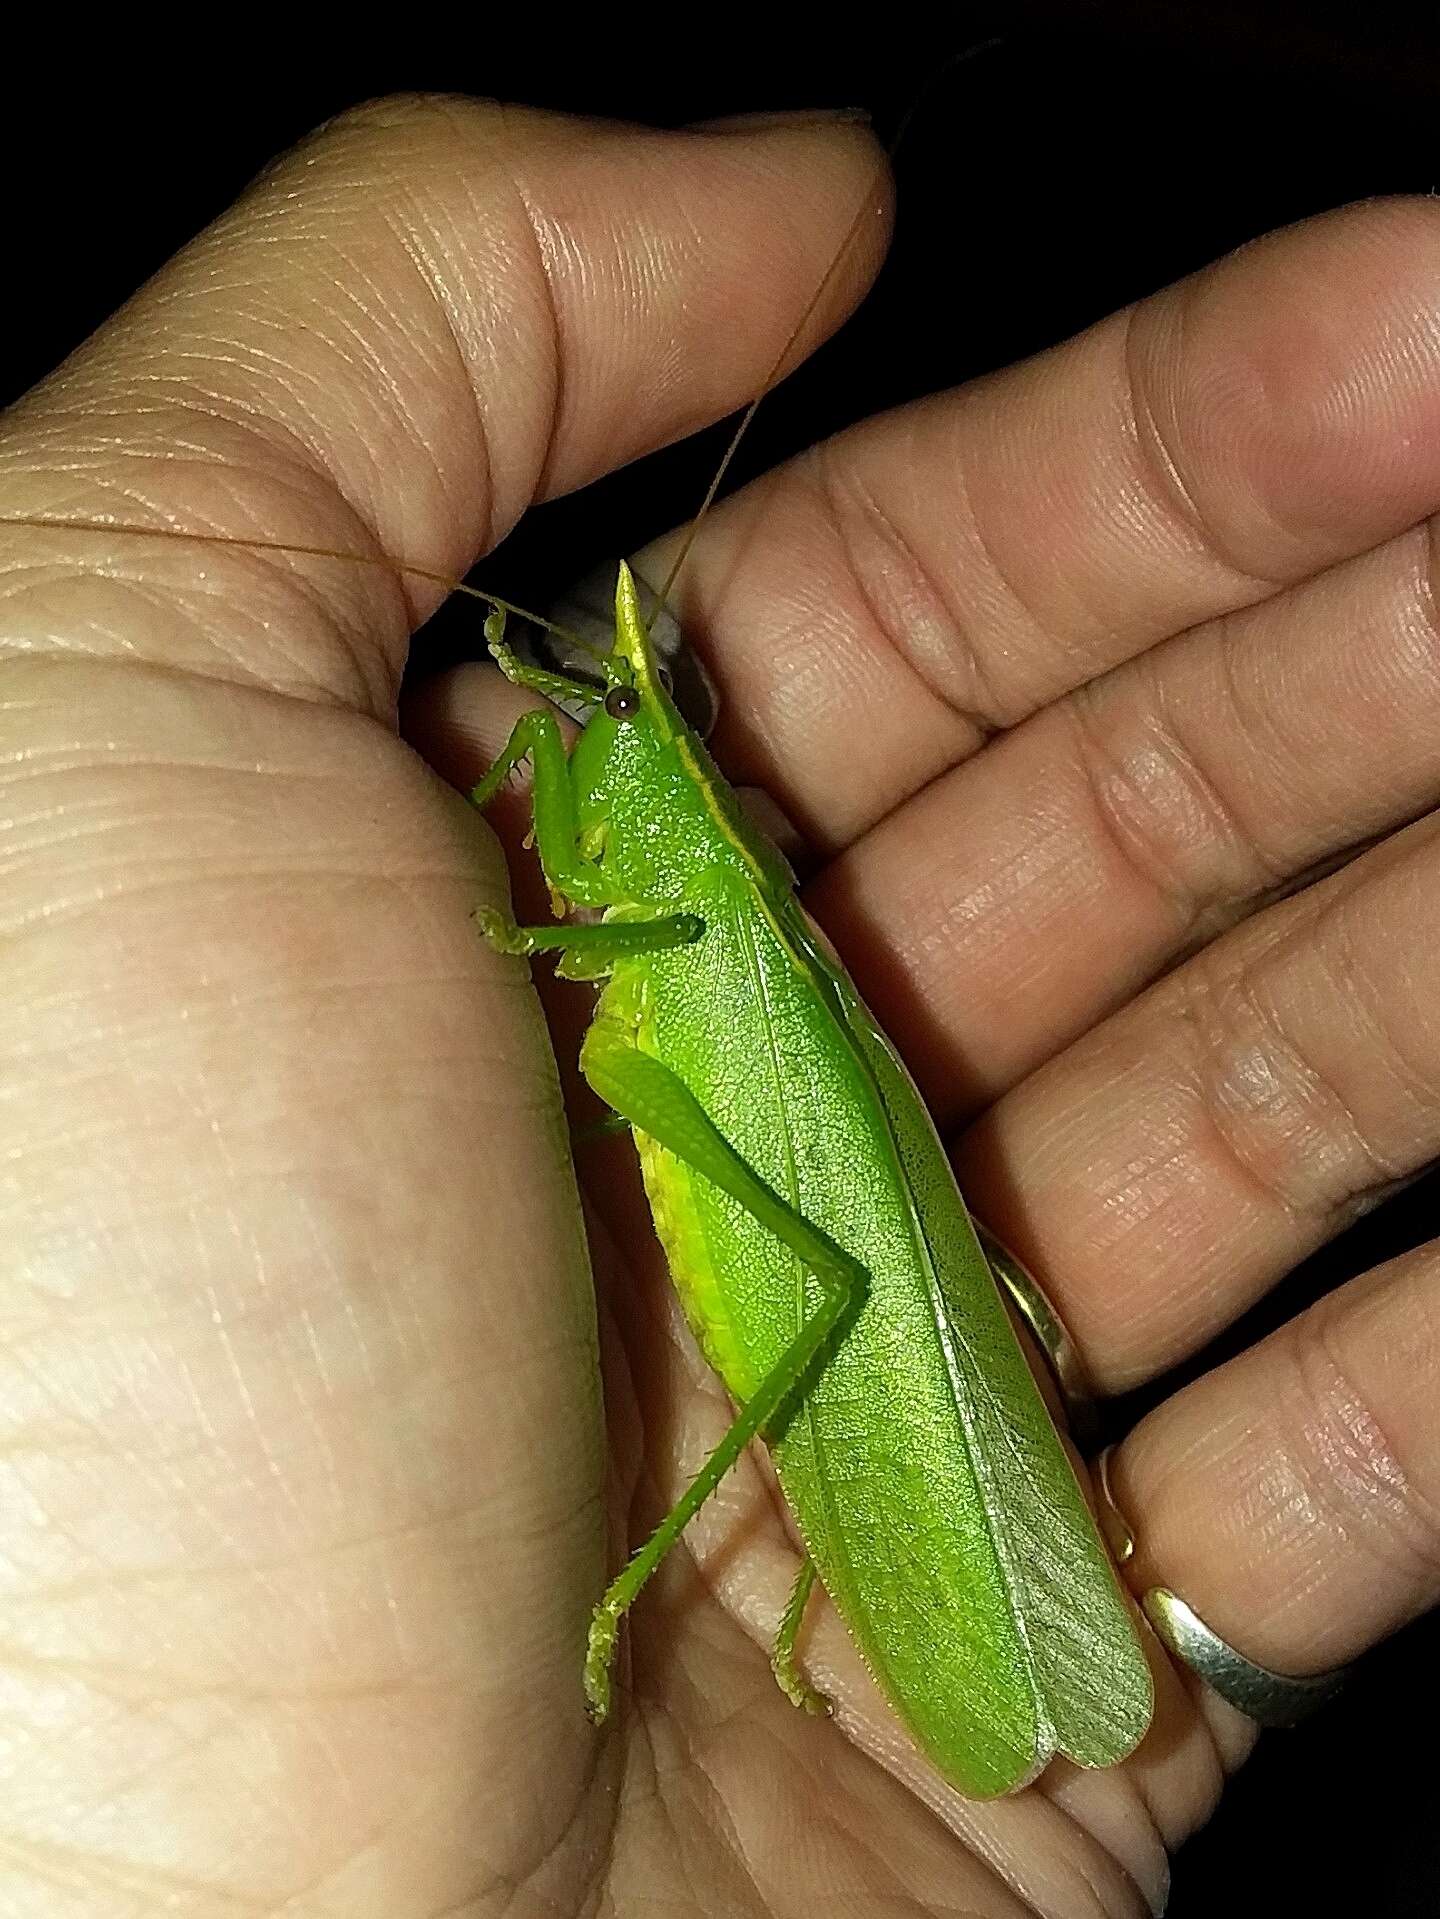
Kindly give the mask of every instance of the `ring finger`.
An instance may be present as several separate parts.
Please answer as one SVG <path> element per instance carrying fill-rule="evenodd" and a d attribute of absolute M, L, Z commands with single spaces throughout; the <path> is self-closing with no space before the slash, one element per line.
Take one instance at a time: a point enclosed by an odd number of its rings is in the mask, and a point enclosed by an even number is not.
<path fill-rule="evenodd" d="M 1178 1593 L 1219 1636 L 1259 1665 L 1284 1674 L 1312 1674 L 1341 1665 L 1440 1601 L 1440 1436 L 1432 1414 L 1440 1384 L 1440 1246 L 1433 1243 L 1377 1269 L 1323 1300 L 1257 1346 L 1177 1394 L 1143 1419 L 1111 1459 L 1110 1484 L 1118 1507 L 1135 1529 L 1136 1553 L 1126 1572 L 1137 1596 L 1160 1584 Z"/>

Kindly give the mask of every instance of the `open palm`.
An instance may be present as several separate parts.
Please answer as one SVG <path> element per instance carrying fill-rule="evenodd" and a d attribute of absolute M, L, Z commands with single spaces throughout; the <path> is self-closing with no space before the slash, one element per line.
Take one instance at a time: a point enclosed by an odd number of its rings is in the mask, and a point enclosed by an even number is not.
<path fill-rule="evenodd" d="M 3 529 L 8 1112 L 0 1524 L 8 1913 L 297 1913 L 1140 1914 L 1164 1884 L 1164 1850 L 1207 1814 L 1247 1725 L 1164 1667 L 1155 1729 L 1127 1768 L 1097 1776 L 1058 1764 L 1013 1800 L 966 1806 L 918 1763 L 822 1608 L 805 1643 L 835 1719 L 798 1715 L 775 1690 L 764 1654 L 795 1560 L 763 1465 L 737 1472 L 635 1615 L 616 1720 L 597 1735 L 580 1710 L 579 1648 L 608 1563 L 654 1517 L 727 1419 L 667 1294 L 619 1141 L 586 1162 L 610 1439 L 604 1437 L 586 1237 L 545 1026 L 521 969 L 483 947 L 468 914 L 506 887 L 497 843 L 442 778 L 472 779 L 513 716 L 512 696 L 479 667 L 431 683 L 393 726 L 408 635 L 440 595 L 413 574 L 232 546 L 14 526 Z M 1440 1127 L 1435 795 L 1440 756 L 1427 516 L 1440 501 L 1440 225 L 1430 204 L 1373 205 L 1275 238 L 1033 364 L 851 432 L 717 513 L 684 578 L 685 612 L 723 687 L 722 765 L 778 798 L 821 860 L 807 898 L 918 1073 L 979 1212 L 1045 1274 L 1102 1387 L 1129 1387 L 1194 1350 L 1356 1211 L 1434 1156 Z M 863 134 L 814 125 L 668 136 L 428 100 L 382 104 L 337 123 L 280 166 L 6 421 L 0 514 L 161 526 L 391 556 L 454 575 L 525 510 L 738 405 L 764 375 L 878 171 Z M 1116 1485 L 1141 1537 L 1136 1583 L 1169 1583 L 1252 1656 L 1287 1672 L 1337 1664 L 1436 1598 L 1436 1256 L 1430 1248 L 1376 1274 L 1154 1413 L 1120 1449 Z M 853 248 L 831 320 L 873 268 L 879 233 Z M 584 1015 L 574 987 L 554 995 L 561 1029 Z"/>

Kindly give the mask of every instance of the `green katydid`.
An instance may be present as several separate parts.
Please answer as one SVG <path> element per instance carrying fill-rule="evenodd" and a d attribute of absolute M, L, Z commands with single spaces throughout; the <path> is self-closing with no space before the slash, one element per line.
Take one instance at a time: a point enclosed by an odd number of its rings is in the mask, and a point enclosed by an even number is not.
<path fill-rule="evenodd" d="M 598 924 L 524 928 L 484 913 L 481 930 L 507 953 L 560 949 L 564 976 L 605 980 L 579 1063 L 593 1090 L 633 1129 L 656 1226 L 698 1343 L 741 1409 L 702 1471 L 600 1600 L 592 1621 L 583 1680 L 592 1715 L 604 1718 L 619 1620 L 684 1527 L 757 1434 L 767 1440 L 806 1554 L 773 1651 L 776 1678 L 798 1704 L 817 1703 L 796 1666 L 796 1639 L 813 1582 L 820 1581 L 911 1735 L 953 1785 L 972 1797 L 1004 1793 L 1026 1782 L 1056 1752 L 1093 1767 L 1121 1761 L 1144 1735 L 1151 1713 L 1152 1681 L 1130 1609 L 1013 1328 L 934 1127 L 899 1058 L 805 918 L 787 862 L 754 825 L 666 691 L 628 569 L 621 566 L 602 686 L 535 668 L 506 645 L 503 611 L 486 621 L 491 654 L 513 682 L 591 710 L 570 753 L 549 710 L 527 712 L 472 797 L 485 807 L 523 757 L 533 761 L 534 842 L 554 897 L 605 912 Z"/>

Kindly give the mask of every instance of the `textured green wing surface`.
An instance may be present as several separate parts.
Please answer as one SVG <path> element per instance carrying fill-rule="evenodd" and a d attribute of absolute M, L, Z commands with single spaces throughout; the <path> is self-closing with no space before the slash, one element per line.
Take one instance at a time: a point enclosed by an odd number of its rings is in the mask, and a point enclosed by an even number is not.
<path fill-rule="evenodd" d="M 872 1290 L 802 1393 L 773 1448 L 782 1485 L 820 1576 L 866 1659 L 917 1740 L 959 1789 L 980 1797 L 1013 1789 L 1058 1749 L 1087 1764 L 1107 1764 L 1133 1747 L 1149 1718 L 1149 1674 L 1106 1556 L 973 1233 L 942 1147 L 908 1076 L 847 982 L 813 952 L 802 920 L 770 922 L 747 898 L 696 902 L 710 930 L 698 949 L 648 960 L 644 990 L 635 995 L 637 1038 L 680 1074 L 726 1136 L 773 1188 L 864 1264 Z M 792 1255 L 726 1196 L 642 1137 L 645 1180 L 677 1286 L 707 1355 L 738 1399 L 745 1399 L 819 1298 Z"/>
<path fill-rule="evenodd" d="M 1132 1616 L 1069 1460 L 1013 1330 L 928 1113 L 890 1045 L 845 981 L 849 1021 L 880 1089 L 945 1299 L 945 1345 L 956 1383 L 955 1401 L 1027 1649 L 1044 1719 L 1049 1722 L 1054 1749 L 1087 1766 L 1115 1764 L 1132 1750 L 1148 1727 L 1153 1701 L 1151 1673 Z"/>

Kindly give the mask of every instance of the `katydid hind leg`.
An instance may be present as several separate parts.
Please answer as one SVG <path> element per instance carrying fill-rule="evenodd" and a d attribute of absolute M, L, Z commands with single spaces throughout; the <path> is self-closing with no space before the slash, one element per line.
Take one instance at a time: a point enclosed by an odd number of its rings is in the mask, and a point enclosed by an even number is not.
<path fill-rule="evenodd" d="M 817 1577 L 814 1564 L 808 1554 L 803 1558 L 779 1625 L 771 1656 L 772 1671 L 779 1687 L 796 1707 L 812 1714 L 827 1714 L 830 1710 L 829 1702 L 807 1679 L 799 1667 L 796 1652 L 808 1605 Z"/>
<path fill-rule="evenodd" d="M 795 1253 L 821 1286 L 822 1297 L 777 1362 L 763 1378 L 685 1492 L 607 1590 L 593 1615 L 585 1667 L 585 1690 L 592 1717 L 602 1721 L 609 1708 L 611 1666 L 620 1621 L 672 1545 L 752 1440 L 770 1426 L 802 1384 L 849 1310 L 859 1305 L 869 1285 L 864 1269 L 775 1193 L 734 1151 L 677 1074 L 602 1022 L 592 1028 L 581 1051 L 581 1069 L 593 1089 L 618 1113 L 731 1196 Z"/>

